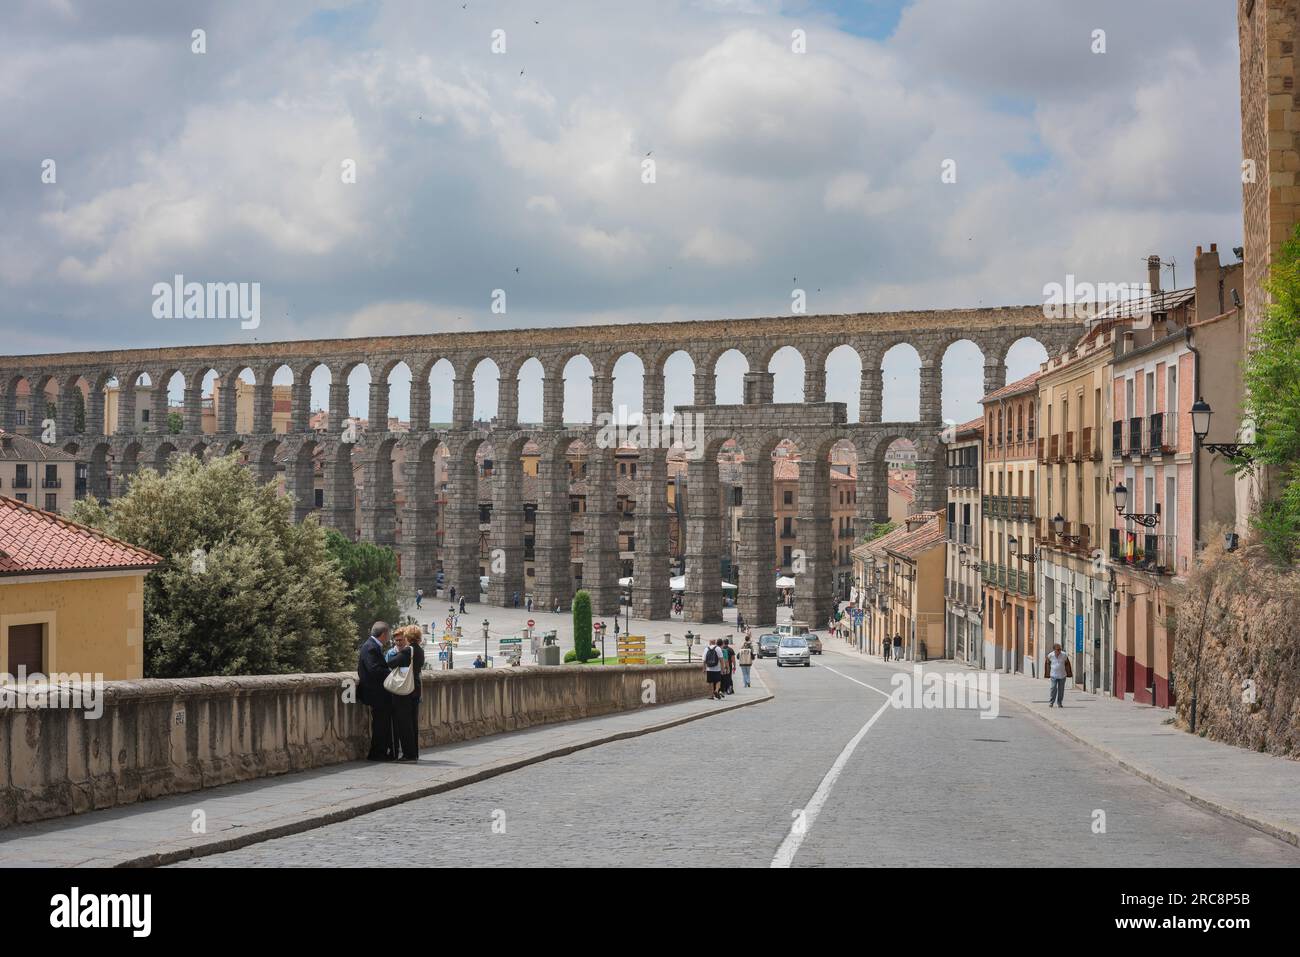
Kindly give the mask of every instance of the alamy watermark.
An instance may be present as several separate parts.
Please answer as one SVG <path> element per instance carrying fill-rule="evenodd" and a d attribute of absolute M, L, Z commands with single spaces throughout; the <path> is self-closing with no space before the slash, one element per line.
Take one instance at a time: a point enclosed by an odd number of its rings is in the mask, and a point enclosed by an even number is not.
<path fill-rule="evenodd" d="M 981 719 L 997 718 L 999 714 L 999 674 L 995 672 L 964 672 L 958 673 L 924 672 L 920 665 L 914 665 L 912 674 L 897 673 L 890 677 L 893 708 L 934 710 L 941 709 L 979 710 Z"/>
<path fill-rule="evenodd" d="M 48 676 L 39 672 L 29 673 L 25 666 L 20 665 L 16 674 L 0 673 L 0 709 L 31 710 L 83 710 L 87 719 L 98 719 L 103 715 L 105 682 L 103 673 L 57 673 Z"/>
<path fill-rule="evenodd" d="M 1139 312 L 1133 313 L 1133 328 L 1148 328 L 1151 320 L 1150 301 L 1153 292 L 1148 282 L 1078 282 L 1073 274 L 1067 274 L 1065 283 L 1049 282 L 1043 286 L 1043 314 L 1046 319 L 1076 319 L 1088 321 L 1095 319 L 1103 312 L 1117 305 L 1125 303 L 1142 304 Z"/>
<path fill-rule="evenodd" d="M 153 301 L 152 314 L 157 319 L 239 319 L 241 328 L 247 330 L 257 329 L 260 325 L 260 311 L 261 291 L 259 282 L 186 282 L 182 274 L 175 274 L 171 283 L 163 282 L 155 283 L 152 288 Z"/>
<path fill-rule="evenodd" d="M 629 444 L 640 449 L 669 449 L 679 445 L 684 449 L 687 459 L 698 460 L 703 456 L 704 423 L 702 414 L 680 412 L 667 416 L 661 413 L 629 414 L 627 407 L 620 405 L 616 412 L 601 412 L 596 417 L 597 433 L 595 439 L 596 447 L 604 449 L 615 449 Z"/>

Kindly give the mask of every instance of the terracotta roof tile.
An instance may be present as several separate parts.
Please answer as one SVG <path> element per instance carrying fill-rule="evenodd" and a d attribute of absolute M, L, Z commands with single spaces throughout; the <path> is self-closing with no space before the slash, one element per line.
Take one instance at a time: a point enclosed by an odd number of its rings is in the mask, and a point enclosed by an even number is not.
<path fill-rule="evenodd" d="M 981 403 L 985 403 L 1031 391 L 1036 391 L 1032 388 L 1042 373 L 1037 371 L 1030 375 L 993 391 L 981 398 Z"/>
<path fill-rule="evenodd" d="M 99 570 L 149 569 L 163 561 L 158 555 L 106 536 L 95 530 L 8 497 L 0 496 L 0 575 L 48 574 L 65 572 Z"/>

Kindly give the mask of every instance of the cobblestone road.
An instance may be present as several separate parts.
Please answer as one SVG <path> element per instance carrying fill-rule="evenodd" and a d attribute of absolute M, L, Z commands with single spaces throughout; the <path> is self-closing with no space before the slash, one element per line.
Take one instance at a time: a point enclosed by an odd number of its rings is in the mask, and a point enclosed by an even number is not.
<path fill-rule="evenodd" d="M 871 663 L 827 655 L 808 668 L 778 670 L 769 659 L 759 666 L 777 698 L 769 703 L 544 762 L 488 781 L 297 835 L 186 863 L 180 866 L 379 866 L 395 860 L 424 865 L 490 866 L 769 865 L 843 749 L 887 699 L 856 681 L 888 693 L 892 671 Z M 865 865 L 1300 866 L 1300 849 L 1178 800 L 1056 733 L 1019 709 L 1005 708 L 996 719 L 979 718 L 977 711 L 886 709 L 849 756 L 793 857 L 794 866 Z M 1102 811 L 1106 832 L 1093 833 Z"/>

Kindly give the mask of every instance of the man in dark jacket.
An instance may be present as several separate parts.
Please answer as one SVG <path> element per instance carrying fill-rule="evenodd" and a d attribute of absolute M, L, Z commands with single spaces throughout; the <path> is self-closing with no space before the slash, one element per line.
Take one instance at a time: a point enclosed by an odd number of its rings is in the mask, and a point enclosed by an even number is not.
<path fill-rule="evenodd" d="M 377 620 L 372 627 L 370 636 L 364 641 L 359 653 L 358 666 L 358 700 L 371 708 L 372 738 L 367 760 L 373 761 L 390 760 L 394 759 L 392 718 L 393 714 L 392 696 L 385 688 L 383 683 L 390 670 L 384 659 L 384 645 L 391 627 L 385 622 Z"/>

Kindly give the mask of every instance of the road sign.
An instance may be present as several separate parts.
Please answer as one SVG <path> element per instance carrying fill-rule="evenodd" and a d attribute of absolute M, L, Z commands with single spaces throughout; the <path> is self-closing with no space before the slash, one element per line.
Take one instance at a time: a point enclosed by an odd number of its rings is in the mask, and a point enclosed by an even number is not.
<path fill-rule="evenodd" d="M 617 654 L 619 664 L 645 664 L 647 660 L 645 650 L 645 636 L 641 636 L 626 634 L 619 637 L 617 644 Z"/>
<path fill-rule="evenodd" d="M 1076 649 L 1076 654 L 1082 654 L 1084 650 L 1084 615 L 1076 615 L 1075 625 Z"/>
<path fill-rule="evenodd" d="M 529 629 L 534 628 L 536 624 L 533 619 L 528 619 L 526 624 Z"/>

